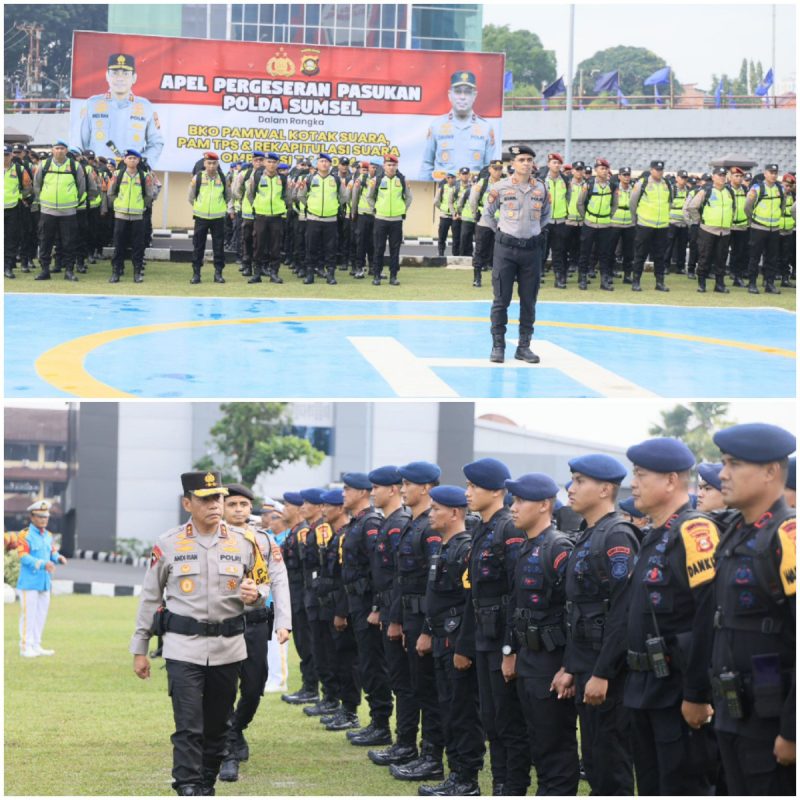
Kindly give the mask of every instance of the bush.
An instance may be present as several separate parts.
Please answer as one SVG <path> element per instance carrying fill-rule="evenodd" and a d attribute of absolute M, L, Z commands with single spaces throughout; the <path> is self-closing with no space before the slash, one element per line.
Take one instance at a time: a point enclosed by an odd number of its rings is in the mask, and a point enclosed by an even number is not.
<path fill-rule="evenodd" d="M 131 537 L 129 538 L 117 538 L 115 552 L 124 557 L 129 557 L 136 558 L 149 556 L 151 551 L 151 546 L 139 539 Z"/>
<path fill-rule="evenodd" d="M 10 586 L 15 587 L 18 580 L 20 569 L 20 559 L 18 553 L 15 551 L 5 552 L 4 567 L 4 582 Z"/>

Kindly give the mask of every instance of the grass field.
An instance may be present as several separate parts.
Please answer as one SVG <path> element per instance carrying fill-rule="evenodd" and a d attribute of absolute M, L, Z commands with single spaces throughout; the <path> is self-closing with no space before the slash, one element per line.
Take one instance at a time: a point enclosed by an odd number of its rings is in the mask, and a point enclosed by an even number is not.
<path fill-rule="evenodd" d="M 166 690 L 166 674 L 159 659 L 153 662 L 152 678 L 145 683 L 134 676 L 128 647 L 138 602 L 136 598 L 110 598 L 70 595 L 53 598 L 42 645 L 57 650 L 53 658 L 22 659 L 18 653 L 18 605 L 5 605 L 5 795 L 170 795 L 172 713 Z M 235 784 L 216 783 L 220 795 L 416 795 L 417 784 L 397 781 L 367 759 L 365 749 L 349 746 L 343 733 L 327 733 L 316 720 L 305 717 L 299 708 L 281 702 L 278 694 L 267 694 L 247 734 L 251 752 L 250 761 L 242 765 L 240 780 Z M 290 689 L 299 688 L 299 672 L 294 648 L 291 644 Z M 481 775 L 482 794 L 491 794 L 491 780 L 487 765 Z M 361 721 L 367 723 L 367 713 L 362 703 Z M 581 793 L 588 793 L 587 784 L 581 783 Z"/>
<path fill-rule="evenodd" d="M 153 261 L 146 266 L 143 284 L 133 284 L 131 266 L 127 263 L 125 274 L 119 284 L 109 284 L 110 262 L 103 261 L 89 267 L 89 272 L 73 284 L 57 274 L 49 281 L 34 281 L 34 273 L 16 272 L 17 278 L 5 281 L 6 292 L 33 292 L 70 294 L 139 295 L 218 297 L 320 298 L 362 300 L 492 300 L 491 275 L 484 273 L 482 289 L 472 288 L 472 271 L 437 268 L 400 268 L 400 287 L 392 287 L 385 280 L 380 287 L 374 287 L 369 279 L 355 280 L 345 272 L 337 271 L 338 286 L 329 286 L 318 278 L 314 285 L 305 285 L 284 267 L 280 272 L 286 283 L 280 285 L 267 283 L 248 285 L 235 264 L 226 265 L 224 285 L 213 283 L 213 268 L 207 264 L 203 268 L 203 283 L 190 286 L 191 265 Z M 752 307 L 767 306 L 795 310 L 795 289 L 783 289 L 781 295 L 750 295 L 745 289 L 732 289 L 730 294 L 697 293 L 697 283 L 681 275 L 668 276 L 669 293 L 654 292 L 654 275 L 645 273 L 642 282 L 644 292 L 634 293 L 617 279 L 615 292 L 599 291 L 599 278 L 594 281 L 588 291 L 578 291 L 574 275 L 567 290 L 554 290 L 552 274 L 546 276 L 538 299 L 552 301 L 599 302 L 720 307 Z"/>

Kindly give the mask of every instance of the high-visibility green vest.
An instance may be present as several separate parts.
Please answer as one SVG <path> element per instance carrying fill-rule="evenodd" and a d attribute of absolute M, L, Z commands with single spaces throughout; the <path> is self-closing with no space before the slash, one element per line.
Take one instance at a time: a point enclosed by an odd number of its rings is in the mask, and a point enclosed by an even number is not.
<path fill-rule="evenodd" d="M 224 217 L 227 211 L 227 203 L 225 199 L 225 188 L 223 180 L 217 173 L 212 180 L 204 170 L 199 176 L 199 185 L 193 205 L 193 215 L 202 219 L 219 219 Z M 191 179 L 197 181 L 197 175 Z"/>
<path fill-rule="evenodd" d="M 555 222 L 566 219 L 567 215 L 567 204 L 566 199 L 567 187 L 565 181 L 559 176 L 554 179 L 548 174 L 545 179 L 546 184 L 550 193 L 550 199 L 552 216 L 551 220 Z"/>
<path fill-rule="evenodd" d="M 683 208 L 688 192 L 686 188 L 681 189 L 675 188 L 670 208 L 670 221 L 682 223 L 685 222 L 683 214 Z"/>
<path fill-rule="evenodd" d="M 791 231 L 795 229 L 795 220 L 791 214 L 791 210 L 794 203 L 794 197 L 788 193 L 786 195 L 784 212 L 781 221 L 781 229 L 787 231 Z"/>
<path fill-rule="evenodd" d="M 396 175 L 390 179 L 387 175 L 383 177 L 378 186 L 375 207 L 376 216 L 387 217 L 400 217 L 406 213 L 406 205 L 403 195 L 403 187 L 399 178 Z"/>
<path fill-rule="evenodd" d="M 336 179 L 331 173 L 324 178 L 317 174 L 311 179 L 306 202 L 306 206 L 308 213 L 315 216 L 328 218 L 337 216 L 339 208 L 339 196 Z"/>
<path fill-rule="evenodd" d="M 589 196 L 585 211 L 585 218 L 593 224 L 604 225 L 609 225 L 611 220 L 612 189 L 609 183 L 602 187 L 598 182 L 593 182 L 591 192 Z"/>
<path fill-rule="evenodd" d="M 746 190 L 741 186 L 735 188 L 730 186 L 735 195 L 734 211 L 732 223 L 732 228 L 737 229 L 746 229 L 748 224 L 748 219 L 745 212 Z"/>
<path fill-rule="evenodd" d="M 89 208 L 99 208 L 102 204 L 102 194 L 100 190 L 100 177 L 93 165 L 87 164 L 85 168 L 87 188 L 87 192 L 88 194 L 89 182 L 90 179 L 93 175 L 97 188 L 96 196 L 89 201 Z"/>
<path fill-rule="evenodd" d="M 710 193 L 705 199 L 701 217 L 702 223 L 708 226 L 730 229 L 733 218 L 733 209 L 734 203 L 730 193 L 726 188 L 719 190 L 715 188 L 711 188 Z"/>
<path fill-rule="evenodd" d="M 4 187 L 4 209 L 10 209 L 15 208 L 18 204 L 21 198 L 21 193 L 18 170 L 22 170 L 17 164 L 11 163 L 9 169 L 5 170 Z"/>
<path fill-rule="evenodd" d="M 253 207 L 249 200 L 247 190 L 247 183 L 252 176 L 254 171 L 252 167 L 248 167 L 242 179 L 242 184 L 244 188 L 243 195 L 240 204 L 240 208 L 243 219 L 252 220 L 254 219 L 254 212 Z"/>
<path fill-rule="evenodd" d="M 468 184 L 466 187 L 462 186 L 461 190 L 464 197 L 464 203 L 459 205 L 461 206 L 459 213 L 461 217 L 462 221 L 474 222 L 475 218 L 473 214 L 471 205 L 469 201 L 470 194 L 472 190 L 472 185 Z"/>
<path fill-rule="evenodd" d="M 121 213 L 135 215 L 139 215 L 143 214 L 145 209 L 144 194 L 141 177 L 138 171 L 131 176 L 127 169 L 123 171 L 117 187 L 117 196 L 114 202 L 114 210 Z"/>
<path fill-rule="evenodd" d="M 578 211 L 577 204 L 584 183 L 579 184 L 572 184 L 571 189 L 571 193 L 567 209 L 567 218 L 571 221 L 583 221 Z"/>
<path fill-rule="evenodd" d="M 253 207 L 255 214 L 263 216 L 280 216 L 285 215 L 287 208 L 283 195 L 283 183 L 280 175 L 276 174 L 270 178 L 264 171 L 261 176 L 255 192 Z"/>
<path fill-rule="evenodd" d="M 753 209 L 752 221 L 764 227 L 772 229 L 779 229 L 782 225 L 781 220 L 780 191 L 776 183 L 771 187 L 764 184 L 765 196 L 760 198 L 761 193 L 757 188 L 756 192 L 757 196 L 755 205 Z"/>
<path fill-rule="evenodd" d="M 664 180 L 658 181 L 648 180 L 640 196 L 637 208 L 637 224 L 652 228 L 665 228 L 669 226 L 670 213 L 669 188 Z"/>
<path fill-rule="evenodd" d="M 358 210 L 359 214 L 373 214 L 373 211 L 368 201 L 369 193 L 369 178 L 361 184 L 359 192 Z M 361 178 L 357 178 L 355 182 L 360 182 Z"/>
<path fill-rule="evenodd" d="M 40 206 L 44 209 L 62 210 L 77 208 L 79 199 L 77 183 L 71 172 L 69 158 L 64 163 L 60 165 L 52 161 L 43 182 L 39 200 Z"/>
<path fill-rule="evenodd" d="M 632 216 L 630 210 L 630 201 L 631 187 L 624 189 L 621 185 L 617 187 L 618 201 L 617 207 L 611 219 L 612 223 L 623 224 L 629 224 L 632 220 Z"/>
<path fill-rule="evenodd" d="M 438 206 L 441 213 L 446 214 L 450 214 L 456 187 L 445 184 L 442 188 L 440 201 Z"/>

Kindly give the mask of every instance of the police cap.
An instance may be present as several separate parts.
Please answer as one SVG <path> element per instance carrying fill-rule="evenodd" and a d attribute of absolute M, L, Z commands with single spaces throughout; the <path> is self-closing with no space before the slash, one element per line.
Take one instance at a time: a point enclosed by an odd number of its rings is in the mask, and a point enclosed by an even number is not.
<path fill-rule="evenodd" d="M 477 89 L 477 83 L 475 73 L 468 71 L 457 71 L 451 75 L 451 87 L 462 85 L 467 85 Z"/>
<path fill-rule="evenodd" d="M 402 483 L 402 476 L 396 465 L 387 465 L 374 469 L 368 473 L 368 477 L 371 483 L 375 485 L 384 486 L 398 485 Z"/>
<path fill-rule="evenodd" d="M 69 144 L 62 139 L 58 139 L 53 145 L 53 147 L 63 147 L 67 149 L 69 149 Z"/>
<path fill-rule="evenodd" d="M 26 152 L 25 151 L 25 146 L 19 143 L 15 143 L 11 149 L 11 151 L 17 153 L 17 152 L 22 153 Z"/>
<path fill-rule="evenodd" d="M 591 175 L 592 171 L 592 167 L 588 165 L 587 164 L 584 171 L 585 171 L 587 175 Z"/>
<path fill-rule="evenodd" d="M 700 177 L 700 181 L 703 182 L 707 182 L 711 180 L 711 175 L 708 173 L 703 173 Z"/>
<path fill-rule="evenodd" d="M 796 180 L 795 177 L 792 173 L 785 173 L 782 177 L 782 181 L 788 183 L 795 183 Z"/>
<path fill-rule="evenodd" d="M 601 166 L 610 167 L 610 164 L 607 159 L 603 158 L 596 158 L 595 163 L 595 167 Z"/>
<path fill-rule="evenodd" d="M 653 169 L 663 171 L 665 162 L 662 160 L 652 160 L 650 163 L 650 168 Z"/>
<path fill-rule="evenodd" d="M 688 171 L 684 170 L 678 170 L 676 174 L 677 177 L 683 178 L 685 179 L 689 177 Z"/>
<path fill-rule="evenodd" d="M 438 465 L 425 461 L 415 461 L 398 468 L 402 478 L 411 483 L 420 485 L 432 483 L 438 480 L 441 474 L 441 470 Z"/>
<path fill-rule="evenodd" d="M 697 470 L 699 477 L 707 484 L 718 490 L 721 490 L 721 481 L 719 475 L 722 469 L 722 463 L 711 463 L 705 462 L 698 465 Z"/>
<path fill-rule="evenodd" d="M 509 152 L 513 158 L 519 155 L 529 155 L 535 158 L 535 152 L 529 146 L 522 144 L 518 145 L 513 145 L 509 148 Z"/>
<path fill-rule="evenodd" d="M 727 176 L 727 169 L 721 166 L 713 167 L 712 173 L 713 175 L 722 176 Z"/>
<path fill-rule="evenodd" d="M 322 497 L 326 490 L 319 488 L 310 488 L 299 491 L 304 502 L 314 505 L 319 505 L 323 503 Z"/>
<path fill-rule="evenodd" d="M 587 454 L 571 459 L 568 463 L 572 473 L 578 473 L 599 481 L 606 481 L 619 484 L 627 474 L 627 470 L 621 462 L 611 456 L 603 454 Z"/>
<path fill-rule="evenodd" d="M 767 463 L 784 459 L 796 449 L 796 437 L 788 431 L 778 426 L 765 423 L 747 423 L 732 426 L 715 433 L 712 439 L 721 452 L 745 461 L 755 463 Z"/>
<path fill-rule="evenodd" d="M 269 152 L 265 154 L 265 159 L 269 161 L 280 161 L 280 156 L 273 152 Z M 322 157 L 324 156 L 319 156 Z"/>
<path fill-rule="evenodd" d="M 344 502 L 342 489 L 338 488 L 334 488 L 323 492 L 321 496 L 321 503 L 329 505 L 339 506 L 343 505 Z"/>
<path fill-rule="evenodd" d="M 140 152 L 136 150 L 132 149 L 127 149 L 125 152 L 125 157 L 133 156 L 138 158 L 141 159 L 142 157 Z"/>
<path fill-rule="evenodd" d="M 12 149 L 10 145 L 6 144 L 4 146 L 4 155 L 7 155 L 12 153 Z"/>
<path fill-rule="evenodd" d="M 432 488 L 429 494 L 432 501 L 440 505 L 459 508 L 466 507 L 467 503 L 466 492 L 462 487 L 451 485 L 443 485 Z"/>
<path fill-rule="evenodd" d="M 317 162 L 318 162 L 323 159 L 328 161 L 331 162 L 332 160 L 331 156 L 327 153 L 320 153 L 317 157 Z M 267 157 L 269 158 L 269 154 Z"/>
<path fill-rule="evenodd" d="M 30 513 L 37 512 L 41 514 L 47 514 L 49 515 L 51 507 L 49 502 L 45 500 L 38 500 L 28 506 L 26 510 Z"/>
<path fill-rule="evenodd" d="M 629 167 L 622 167 L 618 169 L 618 174 L 622 176 L 630 176 L 631 174 L 631 168 Z"/>
<path fill-rule="evenodd" d="M 447 172 L 445 177 L 448 178 L 454 178 L 457 176 L 453 173 L 451 172 Z"/>
<path fill-rule="evenodd" d="M 492 167 L 498 167 L 502 168 L 503 166 L 503 161 L 498 159 L 493 159 L 495 160 L 491 160 L 489 166 Z"/>
<path fill-rule="evenodd" d="M 505 482 L 512 477 L 509 468 L 502 462 L 493 458 L 484 458 L 467 464 L 463 468 L 463 472 L 468 481 L 484 489 L 497 490 L 505 488 Z"/>
<path fill-rule="evenodd" d="M 751 181 L 753 176 L 752 177 L 752 173 L 748 172 L 747 171 L 744 175 L 744 179 L 747 181 Z"/>
<path fill-rule="evenodd" d="M 777 163 L 772 162 L 774 163 L 769 163 L 765 165 L 765 171 L 772 171 L 777 172 L 779 168 Z"/>
<path fill-rule="evenodd" d="M 573 171 L 578 170 L 585 170 L 586 166 L 584 162 L 580 160 L 577 160 L 572 162 L 572 167 Z"/>
<path fill-rule="evenodd" d="M 83 150 L 83 154 L 86 158 L 91 160 L 96 158 L 96 155 L 94 151 L 89 149 L 85 149 L 87 150 Z"/>
<path fill-rule="evenodd" d="M 555 152 L 550 152 L 547 157 L 548 161 L 552 160 L 556 160 L 563 165 L 564 160 L 562 154 Z"/>
<path fill-rule="evenodd" d="M 350 163 L 350 161 L 348 157 L 344 156 L 339 159 L 339 164 L 342 165 L 348 166 Z"/>
<path fill-rule="evenodd" d="M 739 174 L 743 175 L 745 174 L 744 170 L 740 167 L 736 166 L 734 166 L 730 168 L 730 173 L 733 174 Z"/>
<path fill-rule="evenodd" d="M 303 504 L 304 500 L 302 496 L 299 492 L 294 492 L 290 491 L 283 494 L 283 500 L 286 504 L 300 507 Z"/>
<path fill-rule="evenodd" d="M 109 55 L 107 69 L 118 69 L 130 71 L 135 71 L 135 59 L 132 55 L 124 53 L 113 53 Z"/>
<path fill-rule="evenodd" d="M 262 151 L 253 151 L 252 156 L 253 159 L 258 158 L 265 158 L 266 154 Z"/>
<path fill-rule="evenodd" d="M 527 473 L 514 480 L 505 480 L 505 486 L 514 496 L 525 500 L 538 501 L 554 498 L 558 492 L 558 487 L 551 477 L 542 473 Z"/>
<path fill-rule="evenodd" d="M 695 464 L 696 460 L 690 449 L 680 440 L 668 436 L 650 439 L 628 448 L 626 455 L 632 463 L 651 471 L 660 473 L 681 472 L 691 469 Z"/>
<path fill-rule="evenodd" d="M 219 157 L 217 153 L 210 151 L 208 151 L 203 154 L 204 160 L 211 160 L 218 161 Z"/>
<path fill-rule="evenodd" d="M 392 154 L 388 153 L 384 155 L 384 163 L 388 162 L 398 164 L 398 157 Z"/>
<path fill-rule="evenodd" d="M 647 515 L 635 507 L 635 499 L 631 496 L 620 502 L 619 505 L 620 510 L 629 515 L 640 519 L 645 518 Z"/>
<path fill-rule="evenodd" d="M 184 473 L 180 476 L 184 494 L 192 494 L 199 497 L 205 497 L 215 495 L 227 495 L 228 491 L 222 482 L 220 473 L 215 471 L 194 471 Z"/>
<path fill-rule="evenodd" d="M 226 485 L 228 496 L 239 496 L 244 497 L 252 503 L 255 501 L 255 496 L 251 490 L 242 484 L 235 483 Z"/>
<path fill-rule="evenodd" d="M 796 458 L 792 457 L 789 462 L 789 465 L 786 483 L 786 488 L 796 491 Z"/>
<path fill-rule="evenodd" d="M 371 490 L 372 486 L 372 483 L 366 473 L 354 472 L 344 473 L 342 477 L 342 482 L 347 486 L 359 490 Z"/>
<path fill-rule="evenodd" d="M 459 174 L 463 174 L 462 175 L 471 173 L 469 167 L 463 167 L 459 169 Z"/>

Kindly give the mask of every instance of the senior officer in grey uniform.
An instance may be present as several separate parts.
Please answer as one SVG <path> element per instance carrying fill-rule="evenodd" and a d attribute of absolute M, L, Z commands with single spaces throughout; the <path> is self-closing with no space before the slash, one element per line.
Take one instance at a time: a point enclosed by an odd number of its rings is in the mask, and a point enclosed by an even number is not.
<path fill-rule="evenodd" d="M 143 582 L 135 630 L 130 646 L 135 674 L 142 679 L 150 678 L 150 665 L 147 655 L 150 636 L 163 634 L 163 650 L 174 717 L 172 786 L 180 796 L 213 794 L 216 777 L 225 749 L 228 720 L 233 709 L 240 664 L 247 656 L 244 635 L 244 612 L 264 605 L 264 600 L 252 572 L 264 569 L 258 546 L 245 537 L 245 533 L 223 522 L 223 499 L 227 494 L 218 472 L 190 472 L 180 475 L 183 488 L 182 506 L 191 519 L 161 535 L 153 548 L 148 569 Z"/>
<path fill-rule="evenodd" d="M 80 138 L 82 149 L 90 148 L 108 157 L 115 154 L 108 144 L 110 140 L 118 152 L 133 148 L 139 151 L 151 167 L 156 166 L 164 145 L 164 141 L 158 117 L 150 101 L 133 94 L 132 89 L 137 79 L 134 56 L 123 53 L 111 53 L 108 58 L 107 77 L 109 89 L 104 93 L 90 96 L 81 112 Z"/>
<path fill-rule="evenodd" d="M 491 159 L 499 156 L 494 128 L 491 122 L 475 114 L 473 108 L 478 93 L 475 73 L 467 71 L 458 71 L 451 76 L 451 85 L 448 95 L 452 107 L 450 112 L 437 120 L 429 127 L 422 163 L 420 179 L 440 181 L 449 173 L 466 166 L 475 174 L 488 165 Z"/>
<path fill-rule="evenodd" d="M 243 529 L 254 537 L 265 563 L 267 572 L 264 584 L 271 590 L 273 601 L 272 608 L 257 608 L 245 613 L 247 659 L 240 665 L 240 699 L 233 713 L 227 737 L 227 751 L 219 772 L 219 780 L 231 782 L 238 780 L 239 762 L 249 760 L 249 748 L 243 733 L 257 712 L 268 677 L 267 652 L 274 624 L 278 644 L 288 641 L 291 628 L 291 604 L 288 573 L 280 548 L 271 536 L 263 529 L 253 529 L 249 523 L 255 497 L 250 489 L 240 484 L 230 484 L 224 503 L 224 519 L 229 525 Z"/>
<path fill-rule="evenodd" d="M 539 363 L 540 359 L 530 348 L 535 318 L 535 306 L 541 278 L 542 264 L 541 234 L 551 217 L 551 207 L 548 190 L 543 182 L 533 175 L 535 151 L 525 145 L 515 145 L 510 148 L 514 170 L 513 176 L 494 183 L 489 191 L 481 222 L 496 232 L 493 258 L 492 283 L 494 296 L 491 312 L 491 330 L 493 343 L 490 360 L 502 364 L 505 356 L 505 335 L 508 318 L 507 310 L 511 300 L 515 280 L 517 284 L 520 303 L 519 338 L 515 358 L 532 364 Z M 499 219 L 495 220 L 495 212 L 499 210 Z"/>

